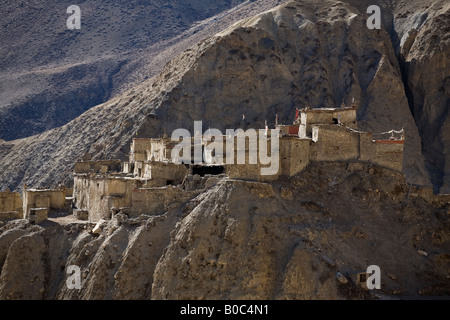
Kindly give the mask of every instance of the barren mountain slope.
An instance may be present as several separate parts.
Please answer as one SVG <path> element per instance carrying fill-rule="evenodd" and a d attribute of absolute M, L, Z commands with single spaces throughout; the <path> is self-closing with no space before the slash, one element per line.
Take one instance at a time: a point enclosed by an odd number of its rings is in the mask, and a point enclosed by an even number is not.
<path fill-rule="evenodd" d="M 104 102 L 129 88 L 158 73 L 167 61 L 202 39 L 212 35 L 239 19 L 257 14 L 282 2 L 278 0 L 261 0 L 257 2 L 240 0 L 188 1 L 184 0 L 156 1 L 124 1 L 110 0 L 106 1 L 88 0 L 78 4 L 81 10 L 81 30 L 70 30 L 65 26 L 70 14 L 65 13 L 72 1 L 24 1 L 8 0 L 1 3 L 0 10 L 1 24 L 0 35 L 0 139 L 11 140 L 33 135 L 65 124 L 90 108 Z"/>
<path fill-rule="evenodd" d="M 409 196 L 409 187 L 400 173 L 367 164 L 343 163 L 313 163 L 297 177 L 272 184 L 224 180 L 191 200 L 156 216 L 142 216 L 137 219 L 128 219 L 120 214 L 107 224 L 99 235 L 91 232 L 93 225 L 66 217 L 52 219 L 38 226 L 32 226 L 25 220 L 17 220 L 0 226 L 0 299 L 325 299 L 372 298 L 369 294 L 355 285 L 355 273 L 375 264 L 381 268 L 381 290 L 374 290 L 376 294 L 393 298 L 406 297 L 449 296 L 449 248 L 448 200 L 427 194 Z M 81 290 L 71 290 L 66 285 L 67 271 L 71 264 L 81 268 Z"/>
<path fill-rule="evenodd" d="M 25 139 L 0 144 L 1 165 L 0 169 L 1 187 L 21 188 L 24 183 L 33 186 L 55 185 L 61 182 L 71 183 L 70 172 L 76 159 L 88 151 L 96 158 L 110 158 L 125 157 L 132 136 L 149 137 L 171 132 L 178 127 L 192 130 L 193 120 L 203 120 L 205 130 L 209 127 L 221 129 L 240 127 L 243 113 L 249 127 L 262 127 L 266 119 L 272 127 L 277 113 L 281 122 L 292 122 L 295 107 L 308 105 L 312 107 L 339 107 L 343 100 L 348 104 L 354 96 L 359 107 L 357 114 L 363 128 L 377 132 L 405 127 L 407 136 L 404 161 L 404 170 L 410 183 L 427 184 L 428 178 L 421 153 L 421 140 L 408 107 L 400 70 L 389 35 L 385 30 L 369 30 L 366 26 L 366 16 L 359 13 L 355 8 L 340 2 L 331 0 L 318 3 L 311 1 L 293 2 L 240 22 L 213 37 L 206 39 L 172 60 L 159 75 L 102 105 L 93 108 L 65 126 Z"/>
<path fill-rule="evenodd" d="M 426 10 L 421 15 L 417 14 L 411 29 L 401 38 L 404 44 L 400 53 L 407 82 L 407 92 L 410 99 L 410 106 L 422 139 L 422 145 L 424 154 L 432 174 L 433 181 L 441 193 L 450 193 L 450 64 L 450 2 L 440 6 L 434 6 L 435 11 Z M 428 18 L 431 13 L 435 15 L 432 19 Z"/>
<path fill-rule="evenodd" d="M 415 0 L 407 1 L 363 0 L 349 0 L 347 1 L 362 11 L 370 5 L 379 4 L 382 8 L 382 14 L 383 24 L 390 33 L 403 75 L 403 79 L 411 111 L 422 140 L 422 150 L 427 163 L 427 168 L 431 174 L 431 178 L 436 190 L 442 193 L 450 193 L 450 121 L 448 113 L 450 106 L 450 3 L 444 0 L 428 1 Z"/>

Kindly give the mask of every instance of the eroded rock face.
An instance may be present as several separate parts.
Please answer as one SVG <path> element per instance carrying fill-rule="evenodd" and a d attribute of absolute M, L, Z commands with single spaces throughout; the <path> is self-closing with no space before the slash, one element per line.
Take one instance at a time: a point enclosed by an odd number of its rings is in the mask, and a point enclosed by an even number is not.
<path fill-rule="evenodd" d="M 392 298 L 449 295 L 448 275 L 450 259 L 445 250 L 449 247 L 448 199 L 423 192 L 409 192 L 409 186 L 400 173 L 365 163 L 314 163 L 298 176 L 270 184 L 224 179 L 192 199 L 156 216 L 144 215 L 136 219 L 114 218 L 106 224 L 99 234 L 93 233 L 93 223 L 56 218 L 34 227 L 22 219 L 6 223 L 0 227 L 0 299 L 302 299 L 369 299 L 373 297 L 355 284 L 355 273 L 366 269 L 370 265 L 377 265 L 381 268 L 382 289 L 376 293 Z M 81 290 L 69 289 L 66 284 L 68 268 L 73 265 L 79 266 L 81 274 Z"/>
<path fill-rule="evenodd" d="M 65 266 L 76 265 L 80 267 L 82 276 L 82 290 L 69 290 L 66 285 L 61 286 L 55 298 L 63 299 L 150 299 L 152 295 L 152 286 L 154 270 L 159 259 L 170 238 L 170 233 L 178 219 L 178 214 L 171 212 L 157 217 L 148 217 L 139 221 L 117 225 L 117 221 L 113 221 L 107 226 L 99 237 L 95 237 L 86 232 L 80 233 L 75 242 Z"/>
<path fill-rule="evenodd" d="M 450 102 L 450 78 L 449 74 L 450 38 L 450 4 L 446 2 L 439 2 L 414 12 L 402 19 L 403 23 L 398 27 L 403 33 L 402 40 L 404 44 L 400 53 L 403 64 L 411 109 L 421 136 L 423 152 L 429 166 L 436 189 L 442 193 L 450 193 L 450 120 L 449 116 Z M 407 25 L 411 25 L 411 29 L 405 30 Z"/>
<path fill-rule="evenodd" d="M 300 243 L 298 238 L 289 232 L 288 224 L 299 217 L 295 212 L 289 211 L 275 195 L 271 186 L 240 181 L 234 181 L 218 185 L 203 195 L 204 199 L 188 216 L 181 221 L 173 231 L 171 241 L 157 265 L 154 278 L 152 299 L 273 299 L 278 298 L 309 299 L 313 298 L 334 299 L 338 297 L 334 280 L 329 269 L 319 267 L 320 271 L 327 274 L 323 283 L 313 273 L 320 264 L 318 257 L 314 252 Z"/>
<path fill-rule="evenodd" d="M 36 232 L 23 235 L 14 241 L 9 248 L 9 251 L 2 268 L 2 273 L 0 279 L 0 298 L 10 300 L 33 299 L 31 300 L 43 299 L 45 290 L 46 282 L 45 277 L 47 273 L 47 262 L 44 256 L 46 252 L 46 245 L 42 233 Z"/>
<path fill-rule="evenodd" d="M 449 107 L 448 59 L 449 53 L 449 2 L 444 0 L 424 1 L 417 0 L 405 1 L 367 0 L 345 0 L 361 12 L 365 12 L 369 5 L 378 5 L 381 9 L 382 28 L 388 31 L 398 60 L 402 71 L 403 81 L 410 109 L 419 134 L 422 153 L 426 161 L 426 168 L 436 192 L 449 193 L 448 144 L 448 118 L 447 111 Z"/>

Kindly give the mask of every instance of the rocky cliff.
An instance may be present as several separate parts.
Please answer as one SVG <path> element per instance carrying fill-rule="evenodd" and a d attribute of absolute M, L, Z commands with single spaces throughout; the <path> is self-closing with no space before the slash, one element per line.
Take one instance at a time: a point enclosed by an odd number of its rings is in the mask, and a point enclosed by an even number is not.
<path fill-rule="evenodd" d="M 410 183 L 427 185 L 431 180 L 425 163 L 434 164 L 436 175 L 432 175 L 435 186 L 445 192 L 445 128 L 444 117 L 440 115 L 443 111 L 430 102 L 428 110 L 436 110 L 436 117 L 442 125 L 432 128 L 441 134 L 431 135 L 436 141 L 431 149 L 423 139 L 426 122 L 420 125 L 419 112 L 410 112 L 416 100 L 407 98 L 413 91 L 404 82 L 418 72 L 420 61 L 445 66 L 448 49 L 444 40 L 433 52 L 433 59 L 414 60 L 414 64 L 408 63 L 408 72 L 402 59 L 396 60 L 411 42 L 397 40 L 409 27 L 405 24 L 395 25 L 396 20 L 406 17 L 412 19 L 409 13 L 396 14 L 410 7 L 404 2 L 391 7 L 381 1 L 385 21 L 392 15 L 394 23 L 386 23 L 381 30 L 369 30 L 366 26 L 367 15 L 364 11 L 363 3 L 347 3 L 330 0 L 318 3 L 311 1 L 292 2 L 239 22 L 212 37 L 205 39 L 170 61 L 160 74 L 101 105 L 94 107 L 66 125 L 29 138 L 0 143 L 1 164 L 0 168 L 1 188 L 20 189 L 24 183 L 38 187 L 57 184 L 61 182 L 69 184 L 74 161 L 88 151 L 95 158 L 123 158 L 128 150 L 130 139 L 135 135 L 145 137 L 169 134 L 176 128 L 193 129 L 193 120 L 203 120 L 205 130 L 209 127 L 221 129 L 240 127 L 243 113 L 248 127 L 262 127 L 266 119 L 272 126 L 277 113 L 281 122 L 291 122 L 296 107 L 308 105 L 312 107 L 336 107 L 355 99 L 359 106 L 358 117 L 362 129 L 377 132 L 404 127 L 407 133 L 404 162 L 404 171 Z M 441 81 L 448 68 L 441 67 L 435 82 L 428 82 L 422 92 L 435 93 L 441 107 L 446 105 L 445 82 Z M 442 2 L 436 1 L 429 6 L 428 25 L 432 26 L 440 22 L 447 8 Z M 411 7 L 417 12 L 423 7 L 412 3 Z M 441 82 L 440 89 L 427 87 Z M 411 44 L 410 56 L 418 48 Z"/>
<path fill-rule="evenodd" d="M 450 192 L 449 176 L 448 139 L 450 135 L 448 129 L 449 124 L 448 115 L 450 90 L 449 79 L 450 25 L 450 5 L 445 1 L 396 1 L 392 2 L 379 0 L 381 1 L 348 1 L 362 12 L 371 4 L 378 4 L 383 8 L 382 12 L 383 24 L 390 34 L 393 46 L 400 64 L 406 94 L 410 109 L 421 138 L 422 152 L 426 160 L 426 165 L 436 192 L 446 193 Z"/>
<path fill-rule="evenodd" d="M 414 16 L 409 18 L 403 17 L 403 32 L 398 36 L 401 36 L 400 55 L 406 81 L 406 89 L 410 102 L 410 106 L 422 139 L 422 146 L 434 183 L 441 193 L 450 193 L 450 117 L 449 113 L 450 105 L 450 63 L 449 59 L 450 53 L 450 3 L 434 4 L 424 8 L 424 12 L 415 12 Z"/>
<path fill-rule="evenodd" d="M 419 194 L 411 193 L 402 175 L 387 169 L 360 163 L 313 163 L 306 171 L 291 179 L 269 184 L 224 179 L 192 199 L 156 216 L 143 215 L 136 219 L 129 219 L 120 214 L 102 227 L 100 232 L 93 232 L 93 225 L 70 217 L 54 217 L 40 225 L 33 226 L 23 219 L 0 225 L 0 299 L 337 299 L 408 298 L 448 296 L 450 292 L 448 280 L 450 259 L 449 253 L 448 199 L 423 192 Z M 356 274 L 374 264 L 381 268 L 381 290 L 370 293 L 356 285 Z M 80 267 L 81 290 L 70 289 L 66 284 L 71 264 Z"/>

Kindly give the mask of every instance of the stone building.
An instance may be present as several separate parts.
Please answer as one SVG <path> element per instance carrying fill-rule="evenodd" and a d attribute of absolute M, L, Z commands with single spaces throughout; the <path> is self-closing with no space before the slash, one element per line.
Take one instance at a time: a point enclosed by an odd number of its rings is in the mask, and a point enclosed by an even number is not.
<path fill-rule="evenodd" d="M 177 143 L 168 138 L 157 139 L 149 138 L 136 138 L 132 140 L 128 161 L 82 161 L 75 164 L 73 200 L 76 211 L 85 212 L 91 222 L 108 219 L 118 212 L 124 212 L 130 217 L 136 217 L 142 214 L 162 214 L 171 207 L 186 201 L 198 194 L 197 188 L 204 188 L 214 185 L 219 179 L 213 178 L 226 176 L 233 179 L 240 179 L 266 182 L 276 180 L 283 176 L 291 177 L 303 171 L 311 161 L 368 161 L 398 171 L 402 170 L 404 136 L 374 139 L 373 133 L 357 131 L 356 106 L 333 109 L 298 109 L 295 121 L 290 125 L 278 125 L 274 130 L 266 128 L 265 135 L 258 134 L 234 136 L 202 136 L 201 143 L 192 138 L 189 159 L 194 159 L 194 153 L 201 151 L 201 163 L 196 163 L 192 160 L 174 163 L 171 158 L 178 160 L 180 155 L 173 154 Z M 251 150 L 259 150 L 263 145 L 267 156 L 263 162 L 259 156 L 251 157 Z M 266 162 L 268 158 L 276 164 L 276 171 L 266 175 L 262 171 L 274 164 Z M 278 151 L 273 147 L 272 140 L 275 136 L 278 141 Z"/>
<path fill-rule="evenodd" d="M 23 215 L 22 202 L 21 198 L 20 193 L 14 192 L 10 192 L 9 189 L 4 192 L 0 192 L 0 220 L 20 219 Z"/>
<path fill-rule="evenodd" d="M 182 198 L 177 191 L 170 186 L 178 186 L 183 182 L 189 170 L 185 165 L 178 165 L 170 162 L 170 150 L 174 144 L 169 139 L 151 139 L 135 138 L 132 142 L 128 161 L 86 162 L 79 162 L 75 165 L 74 174 L 74 181 L 73 202 L 75 209 L 75 214 L 86 217 L 90 222 L 96 222 L 102 219 L 110 219 L 115 213 L 124 212 L 130 217 L 136 217 L 143 213 L 154 214 L 157 208 L 164 208 L 164 203 L 170 203 L 172 198 L 176 199 Z"/>
<path fill-rule="evenodd" d="M 357 127 L 356 106 L 352 105 L 351 107 L 333 108 L 322 108 L 316 109 L 306 108 L 299 110 L 299 117 L 294 121 L 294 125 L 299 126 L 298 135 L 301 138 L 311 137 L 312 133 L 312 127 L 319 124 L 328 125 L 344 125 L 351 128 L 356 129 Z"/>
<path fill-rule="evenodd" d="M 102 160 L 98 161 L 79 161 L 75 163 L 75 165 L 74 172 L 81 173 L 89 173 L 93 172 L 100 173 L 105 173 L 115 171 L 120 171 L 122 163 L 120 160 Z"/>
<path fill-rule="evenodd" d="M 37 224 L 43 221 L 47 220 L 49 212 L 61 212 L 69 210 L 71 205 L 71 198 L 66 198 L 66 189 L 62 187 L 62 188 L 53 190 L 51 189 L 23 189 L 23 218 L 30 220 L 31 223 L 35 223 Z"/>

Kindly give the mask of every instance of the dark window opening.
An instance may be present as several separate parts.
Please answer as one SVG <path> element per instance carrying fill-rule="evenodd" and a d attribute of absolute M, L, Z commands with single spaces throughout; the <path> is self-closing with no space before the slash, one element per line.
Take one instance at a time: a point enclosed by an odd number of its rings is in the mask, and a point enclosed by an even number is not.
<path fill-rule="evenodd" d="M 174 181 L 172 180 L 167 180 L 166 183 L 166 185 L 174 185 Z"/>
<path fill-rule="evenodd" d="M 367 280 L 367 274 L 363 273 L 361 274 L 359 274 L 359 282 L 362 283 L 366 282 Z"/>
<path fill-rule="evenodd" d="M 29 221 L 32 225 L 35 225 L 36 223 L 36 211 L 32 210 L 30 210 Z"/>
<path fill-rule="evenodd" d="M 218 166 L 193 166 L 192 169 L 192 173 L 193 175 L 197 174 L 203 177 L 203 176 L 208 175 L 219 175 L 224 173 L 224 166 L 216 165 Z"/>
<path fill-rule="evenodd" d="M 333 124 L 338 124 L 338 119 L 336 118 L 332 118 Z"/>

